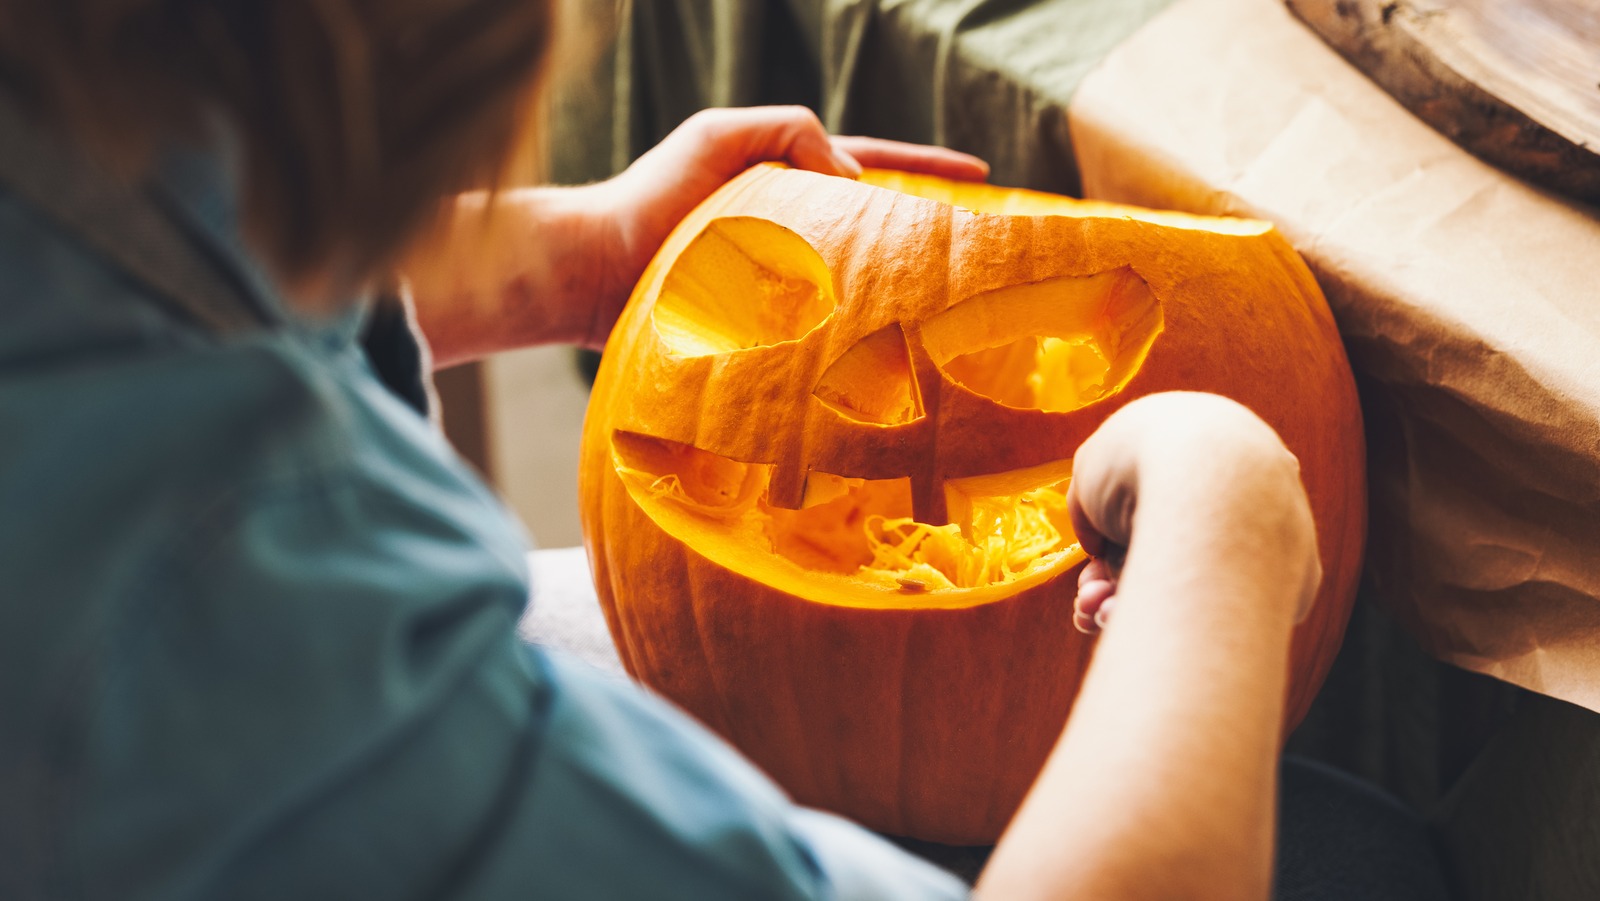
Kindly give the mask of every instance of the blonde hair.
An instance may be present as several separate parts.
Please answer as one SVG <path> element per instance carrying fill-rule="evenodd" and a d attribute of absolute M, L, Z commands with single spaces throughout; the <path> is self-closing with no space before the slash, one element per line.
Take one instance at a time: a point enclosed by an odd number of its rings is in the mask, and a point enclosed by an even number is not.
<path fill-rule="evenodd" d="M 289 280 L 327 273 L 331 267 L 368 274 L 387 264 L 430 222 L 446 194 L 494 183 L 528 137 L 519 124 L 531 113 L 553 42 L 555 11 L 547 0 L 0 0 L 0 84 L 28 110 L 71 137 L 102 164 L 128 175 L 138 174 L 165 140 L 199 133 L 219 114 L 242 145 L 242 199 L 245 230 L 270 265 Z"/>

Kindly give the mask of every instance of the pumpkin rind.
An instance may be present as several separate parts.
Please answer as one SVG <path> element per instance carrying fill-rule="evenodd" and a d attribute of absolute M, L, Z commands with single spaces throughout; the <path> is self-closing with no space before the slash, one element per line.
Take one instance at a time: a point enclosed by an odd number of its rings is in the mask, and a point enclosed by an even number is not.
<path fill-rule="evenodd" d="M 918 514 L 945 515 L 954 485 L 1000 480 L 1013 471 L 1053 472 L 1108 415 L 1137 396 L 1173 389 L 1213 391 L 1243 402 L 1275 428 L 1298 458 L 1317 524 L 1324 581 L 1311 615 L 1295 632 L 1289 724 L 1302 718 L 1337 649 L 1354 595 L 1365 531 L 1364 442 L 1353 381 L 1327 305 L 1300 257 L 1265 223 L 1163 214 L 915 176 L 868 173 L 901 190 L 761 165 L 733 180 L 680 223 L 646 271 L 607 346 L 585 424 L 579 482 L 585 537 L 607 623 L 630 674 L 693 713 L 768 770 L 798 801 L 843 812 L 880 831 L 951 843 L 986 843 L 997 838 L 1059 734 L 1093 646 L 1070 625 L 1080 552 L 1067 553 L 1014 582 L 964 589 L 897 589 L 836 573 L 813 573 L 766 549 L 735 546 L 729 530 L 653 502 L 619 473 L 618 434 L 636 435 L 771 469 L 765 491 L 775 507 L 799 507 L 812 471 L 869 481 L 906 478 Z M 1159 310 L 1130 305 L 1122 326 L 1145 347 L 1105 394 L 1076 409 L 1018 408 L 961 385 L 922 326 L 954 306 L 1022 286 L 1110 277 L 1129 291 L 1147 286 Z M 716 307 L 674 270 L 685 253 L 727 253 L 702 238 L 710 228 L 781 250 L 797 278 L 828 279 L 796 303 L 805 313 L 767 324 L 728 325 L 708 352 L 689 352 L 653 317 L 667 282 L 679 320 Z M 970 307 L 957 337 L 1005 327 L 1004 316 Z M 865 382 L 861 372 L 912 381 L 914 403 L 900 387 Z M 773 283 L 796 299 L 809 289 L 785 276 Z"/>

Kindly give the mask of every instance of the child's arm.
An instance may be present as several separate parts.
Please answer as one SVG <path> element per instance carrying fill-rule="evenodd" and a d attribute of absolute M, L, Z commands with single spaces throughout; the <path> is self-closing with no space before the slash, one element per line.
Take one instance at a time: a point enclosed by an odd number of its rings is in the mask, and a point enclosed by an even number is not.
<path fill-rule="evenodd" d="M 1126 561 L 1114 584 L 1115 617 L 1103 636 L 1065 732 L 982 876 L 978 892 L 996 899 L 1060 897 L 1104 898 L 1265 899 L 1270 890 L 1278 757 L 1290 631 L 1320 582 L 1314 527 L 1295 461 L 1269 427 L 1240 405 L 1208 394 L 1165 394 L 1136 401 L 1109 419 L 1075 458 L 1071 504 L 1085 549 L 1102 554 L 1110 545 L 1127 547 Z M 1114 588 L 1103 567 L 1090 574 L 1078 612 L 1090 613 Z"/>
<path fill-rule="evenodd" d="M 827 174 L 856 177 L 863 165 L 933 173 L 953 178 L 982 180 L 989 170 L 981 160 L 952 150 L 863 137 L 829 136 L 815 114 L 801 106 L 706 110 L 694 115 L 614 179 L 583 187 L 511 189 L 492 196 L 482 192 L 457 197 L 437 229 L 408 254 L 400 267 L 410 280 L 422 330 L 428 337 L 437 367 L 531 344 L 570 343 L 600 348 L 651 258 L 680 220 L 727 181 L 757 162 L 776 161 Z"/>

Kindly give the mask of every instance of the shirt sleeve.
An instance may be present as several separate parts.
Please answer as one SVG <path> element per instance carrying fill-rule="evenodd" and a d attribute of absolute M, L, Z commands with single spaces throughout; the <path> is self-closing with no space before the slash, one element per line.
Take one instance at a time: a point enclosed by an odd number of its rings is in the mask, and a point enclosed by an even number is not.
<path fill-rule="evenodd" d="M 524 644 L 514 634 L 528 588 L 520 546 L 504 538 L 476 497 L 420 480 L 388 458 L 372 458 L 359 471 L 303 472 L 242 491 L 139 582 L 94 681 L 99 687 L 82 735 L 66 853 L 84 897 L 575 899 L 937 899 L 965 897 L 964 884 L 841 819 L 796 807 L 750 763 L 682 713 L 630 684 Z"/>
<path fill-rule="evenodd" d="M 543 871 L 553 876 L 551 897 L 712 899 L 720 898 L 940 899 L 967 898 L 967 887 L 953 876 L 911 856 L 877 836 L 837 816 L 795 806 L 761 773 L 723 742 L 675 709 L 620 680 L 599 674 L 581 663 L 530 648 L 556 691 L 537 775 L 530 786 Z"/>

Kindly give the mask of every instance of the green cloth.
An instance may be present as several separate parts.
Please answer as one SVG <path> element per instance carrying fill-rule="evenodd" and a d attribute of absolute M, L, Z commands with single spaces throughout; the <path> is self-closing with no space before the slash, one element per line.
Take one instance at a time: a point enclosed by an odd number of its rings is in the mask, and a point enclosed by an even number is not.
<path fill-rule="evenodd" d="M 558 181 L 587 181 L 613 175 L 699 108 L 793 102 L 813 107 L 834 133 L 863 134 L 947 146 L 981 156 L 993 165 L 993 182 L 1077 194 L 1078 177 L 1067 126 L 1067 106 L 1078 85 L 1100 59 L 1172 0 L 1051 0 L 1042 3 L 1013 0 L 784 0 L 625 0 L 614 23 L 596 9 L 588 31 L 594 40 L 616 28 L 614 45 L 589 49 L 593 62 L 560 88 L 551 171 Z"/>
<path fill-rule="evenodd" d="M 1364 596 L 1356 608 L 1340 654 L 1307 719 L 1289 741 L 1289 751 L 1321 760 L 1381 785 L 1427 815 L 1457 901 L 1592 901 L 1600 892 L 1600 718 L 1589 710 L 1436 661 L 1370 599 Z"/>

